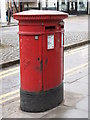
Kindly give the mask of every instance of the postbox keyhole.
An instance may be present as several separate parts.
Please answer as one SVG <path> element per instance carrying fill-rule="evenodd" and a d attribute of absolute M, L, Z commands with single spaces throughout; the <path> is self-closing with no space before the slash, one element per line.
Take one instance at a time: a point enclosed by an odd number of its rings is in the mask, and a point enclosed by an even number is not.
<path fill-rule="evenodd" d="M 38 58 L 38 61 L 40 61 L 40 58 Z"/>
<path fill-rule="evenodd" d="M 62 26 L 61 24 L 61 28 L 64 28 L 63 24 Z"/>

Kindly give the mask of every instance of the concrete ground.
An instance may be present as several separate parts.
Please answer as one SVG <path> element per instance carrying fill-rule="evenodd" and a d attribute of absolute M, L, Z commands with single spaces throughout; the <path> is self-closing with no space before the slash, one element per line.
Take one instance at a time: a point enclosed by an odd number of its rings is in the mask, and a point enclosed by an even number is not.
<path fill-rule="evenodd" d="M 64 100 L 62 104 L 55 108 L 51 110 L 45 112 L 39 113 L 30 113 L 24 112 L 20 110 L 20 97 L 19 92 L 20 84 L 19 65 L 17 65 L 7 68 L 0 70 L 0 86 L 2 83 L 2 88 L 0 88 L 0 95 L 1 93 L 0 100 L 0 106 L 2 107 L 2 111 L 0 111 L 1 115 L 1 117 L 6 118 L 88 118 L 88 109 L 88 69 L 88 60 L 88 45 L 84 45 L 86 46 L 79 47 L 79 48 L 66 51 L 65 50 L 64 58 L 65 56 L 64 63 L 65 67 L 64 82 Z"/>
<path fill-rule="evenodd" d="M 11 62 L 9 61 L 14 61 L 19 59 L 19 38 L 17 33 L 18 31 L 18 26 L 13 26 L 11 27 L 1 27 L 0 30 L 1 30 L 0 35 L 1 44 L 0 49 L 0 65 L 4 63 Z M 71 45 L 74 44 L 78 44 L 80 42 L 87 41 L 88 39 L 88 16 L 86 15 L 82 15 L 84 16 L 69 16 L 69 18 L 63 21 L 65 21 L 65 43 L 64 41 L 65 46 Z"/>

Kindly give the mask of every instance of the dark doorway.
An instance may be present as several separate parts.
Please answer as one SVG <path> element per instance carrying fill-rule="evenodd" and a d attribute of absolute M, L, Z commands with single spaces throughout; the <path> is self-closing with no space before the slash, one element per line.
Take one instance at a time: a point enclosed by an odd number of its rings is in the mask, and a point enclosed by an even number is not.
<path fill-rule="evenodd" d="M 24 11 L 23 10 L 23 6 L 21 1 L 20 3 L 20 12 Z"/>
<path fill-rule="evenodd" d="M 69 9 L 69 14 L 72 15 L 76 15 L 77 13 L 77 2 L 69 2 L 68 6 L 69 5 L 68 7 Z"/>

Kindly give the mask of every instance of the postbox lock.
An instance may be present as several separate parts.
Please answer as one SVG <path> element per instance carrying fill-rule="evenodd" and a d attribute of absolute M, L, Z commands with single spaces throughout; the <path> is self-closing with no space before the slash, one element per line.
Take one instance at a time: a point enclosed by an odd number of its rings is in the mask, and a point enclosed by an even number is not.
<path fill-rule="evenodd" d="M 35 36 L 35 40 L 38 40 L 39 38 L 39 36 Z"/>
<path fill-rule="evenodd" d="M 40 58 L 38 58 L 38 61 L 40 61 Z"/>

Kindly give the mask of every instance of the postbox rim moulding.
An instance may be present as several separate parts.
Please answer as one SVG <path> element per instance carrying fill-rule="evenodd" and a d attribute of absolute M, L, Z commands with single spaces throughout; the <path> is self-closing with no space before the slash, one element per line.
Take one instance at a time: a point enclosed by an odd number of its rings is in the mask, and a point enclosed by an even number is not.
<path fill-rule="evenodd" d="M 14 14 L 14 18 L 18 20 L 25 20 L 23 19 L 28 20 L 44 20 L 48 19 L 46 20 L 52 19 L 56 20 L 54 19 L 58 20 L 57 19 L 61 20 L 59 19 L 64 19 L 68 17 L 68 14 L 63 12 L 56 11 L 46 10 L 27 10 L 29 11 L 25 11 L 17 13 Z"/>

